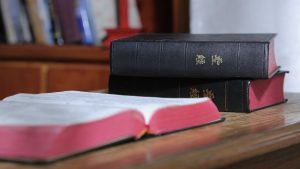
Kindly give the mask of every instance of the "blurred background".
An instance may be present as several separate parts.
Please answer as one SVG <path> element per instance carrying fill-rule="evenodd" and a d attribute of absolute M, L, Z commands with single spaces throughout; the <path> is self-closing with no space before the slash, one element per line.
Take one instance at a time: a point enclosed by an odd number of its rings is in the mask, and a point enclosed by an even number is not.
<path fill-rule="evenodd" d="M 242 1 L 237 0 L 126 0 L 0 0 L 0 98 L 22 92 L 33 93 L 72 90 L 90 91 L 107 89 L 109 73 L 109 44 L 111 40 L 141 32 L 152 33 L 278 33 L 275 41 L 276 45 L 277 63 L 282 66 L 282 69 L 290 71 L 285 86 L 285 90 L 291 92 L 300 92 L 300 87 L 296 85 L 299 80 L 297 76 L 300 72 L 296 58 L 299 51 L 300 31 L 297 30 L 300 23 L 300 15 L 297 11 L 300 4 L 297 0 L 246 0 Z"/>
<path fill-rule="evenodd" d="M 242 0 L 244 1 L 236 0 L 191 0 L 190 11 L 191 15 L 190 20 L 191 30 L 190 28 L 191 33 L 276 33 L 277 37 L 275 39 L 275 45 L 277 64 L 281 66 L 283 70 L 288 70 L 291 72 L 286 76 L 285 91 L 290 92 L 300 92 L 300 85 L 299 87 L 300 79 L 299 77 L 300 73 L 300 62 L 296 59 L 299 57 L 300 49 L 300 33 L 299 29 L 300 25 L 300 14 L 299 10 L 300 6 L 300 1 L 296 0 Z"/>
<path fill-rule="evenodd" d="M 109 69 L 109 42 L 113 39 L 138 33 L 143 32 L 151 33 L 160 32 L 170 33 L 175 32 L 189 32 L 189 19 L 188 17 L 189 1 L 179 0 L 78 0 L 0 0 L 0 98 L 22 92 L 32 93 L 61 91 L 68 90 L 93 91 L 107 89 L 108 85 Z"/>

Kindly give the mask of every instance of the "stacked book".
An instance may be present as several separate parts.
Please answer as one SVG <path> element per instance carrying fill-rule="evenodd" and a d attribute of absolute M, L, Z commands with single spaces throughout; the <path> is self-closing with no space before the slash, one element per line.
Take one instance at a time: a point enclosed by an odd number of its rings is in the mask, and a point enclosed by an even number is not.
<path fill-rule="evenodd" d="M 205 97 L 210 97 L 221 111 L 240 112 L 250 112 L 273 105 L 285 102 L 284 94 L 283 90 L 284 78 L 286 71 L 280 71 L 275 59 L 275 55 L 274 40 L 275 34 L 208 34 L 204 35 L 180 34 L 142 34 L 114 41 L 111 43 L 111 73 L 109 87 L 109 92 L 115 94 L 164 97 L 182 97 L 186 98 Z"/>

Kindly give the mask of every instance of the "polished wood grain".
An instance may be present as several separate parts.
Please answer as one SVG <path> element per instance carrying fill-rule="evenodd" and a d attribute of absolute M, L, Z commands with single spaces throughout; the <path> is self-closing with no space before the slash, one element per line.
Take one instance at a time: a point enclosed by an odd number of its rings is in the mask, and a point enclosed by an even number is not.
<path fill-rule="evenodd" d="M 48 164 L 30 165 L 32 164 L 22 164 L 10 162 L 0 162 L 0 168 L 13 169 L 40 169 L 44 168 L 51 169 L 77 169 L 81 168 L 94 169 L 107 168 L 111 169 L 128 168 L 159 168 L 163 169 L 170 168 L 174 169 L 189 168 L 254 168 L 300 168 L 300 94 L 290 93 L 286 95 L 289 100 L 287 103 L 275 106 L 248 114 L 244 113 L 221 113 L 227 118 L 225 122 L 215 124 L 196 128 L 183 131 L 161 136 L 154 137 L 101 149 L 90 152 L 67 159 Z"/>
<path fill-rule="evenodd" d="M 109 62 L 109 48 L 105 47 L 92 46 L 74 45 L 53 46 L 41 45 L 5 45 L 1 44 L 0 47 L 0 60 L 24 60 L 28 61 L 32 60 L 37 61 L 67 61 L 88 62 Z"/>

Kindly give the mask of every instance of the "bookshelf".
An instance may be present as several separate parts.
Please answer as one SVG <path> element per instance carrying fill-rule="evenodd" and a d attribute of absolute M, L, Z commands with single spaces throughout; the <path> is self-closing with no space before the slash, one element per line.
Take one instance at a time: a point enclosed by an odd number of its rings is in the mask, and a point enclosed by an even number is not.
<path fill-rule="evenodd" d="M 13 94 L 25 92 L 28 93 L 51 92 L 67 90 L 71 90 L 90 91 L 107 89 L 109 76 L 109 47 L 78 45 L 71 45 L 53 46 L 30 44 L 23 44 L 14 45 L 0 44 L 0 99 Z M 139 11 L 144 32 L 162 32 L 166 33 L 177 32 L 188 32 L 188 0 L 168 0 L 164 1 L 156 0 L 137 0 Z"/>

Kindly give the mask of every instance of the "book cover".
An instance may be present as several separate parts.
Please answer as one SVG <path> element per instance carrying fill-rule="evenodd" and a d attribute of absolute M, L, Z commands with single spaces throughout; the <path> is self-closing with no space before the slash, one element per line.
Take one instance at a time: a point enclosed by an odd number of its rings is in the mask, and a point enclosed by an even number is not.
<path fill-rule="evenodd" d="M 196 98 L 190 99 L 141 97 L 82 92 L 70 91 L 64 92 L 37 94 L 20 94 L 5 98 L 0 104 L 0 158 L 19 161 L 49 161 L 54 160 L 110 144 L 129 138 L 134 138 L 138 139 L 146 133 L 154 135 L 158 135 L 220 121 L 222 118 L 217 108 L 209 98 Z"/>
<path fill-rule="evenodd" d="M 275 34 L 185 34 L 140 34 L 135 36 L 113 41 L 111 48 L 111 71 L 112 75 L 129 76 L 154 77 L 162 77 L 211 78 L 268 78 L 275 74 L 278 70 L 275 58 L 274 45 L 274 40 Z"/>
<path fill-rule="evenodd" d="M 283 89 L 285 72 L 280 72 L 269 79 L 239 79 L 217 80 L 203 79 L 181 78 L 157 78 L 137 77 L 115 76 L 110 76 L 109 87 L 109 93 L 118 94 L 143 96 L 162 97 L 178 97 L 183 98 L 206 97 L 210 97 L 214 102 L 220 111 L 233 112 L 250 112 L 276 104 L 285 102 L 284 93 Z"/>

